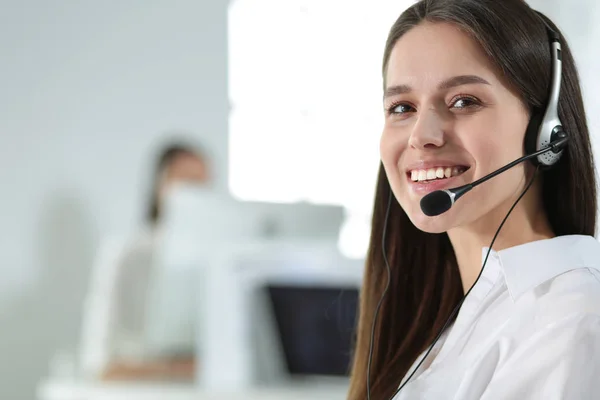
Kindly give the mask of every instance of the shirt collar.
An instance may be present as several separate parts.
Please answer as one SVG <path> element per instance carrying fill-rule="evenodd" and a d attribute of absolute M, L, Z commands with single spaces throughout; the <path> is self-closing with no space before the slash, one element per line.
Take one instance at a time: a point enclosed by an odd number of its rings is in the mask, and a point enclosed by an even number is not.
<path fill-rule="evenodd" d="M 582 268 L 593 268 L 600 271 L 600 242 L 591 236 L 579 235 L 566 235 L 527 243 L 496 252 L 491 252 L 498 261 L 504 274 L 508 290 L 514 302 L 524 293 L 554 277 L 573 269 Z"/>

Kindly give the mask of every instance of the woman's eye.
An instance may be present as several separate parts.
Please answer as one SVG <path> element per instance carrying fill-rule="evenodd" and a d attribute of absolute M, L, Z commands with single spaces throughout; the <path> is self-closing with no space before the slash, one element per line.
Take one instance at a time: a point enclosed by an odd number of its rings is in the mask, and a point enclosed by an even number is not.
<path fill-rule="evenodd" d="M 452 103 L 452 107 L 462 109 L 471 107 L 480 105 L 479 104 L 479 103 L 476 99 L 468 97 L 461 97 Z"/>
<path fill-rule="evenodd" d="M 406 104 L 397 104 L 399 105 L 392 106 L 390 110 L 390 113 L 393 114 L 404 114 L 411 111 L 412 109 L 412 107 Z"/>

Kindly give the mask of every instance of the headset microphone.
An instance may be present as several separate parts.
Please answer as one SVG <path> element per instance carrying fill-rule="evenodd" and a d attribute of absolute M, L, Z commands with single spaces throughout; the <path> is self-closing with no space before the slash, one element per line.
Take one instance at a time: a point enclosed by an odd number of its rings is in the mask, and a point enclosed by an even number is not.
<path fill-rule="evenodd" d="M 421 209 L 426 216 L 436 216 L 448 211 L 457 200 L 463 195 L 475 187 L 524 161 L 549 153 L 554 154 L 558 154 L 567 145 L 568 137 L 562 129 L 558 129 L 555 135 L 556 139 L 544 148 L 531 154 L 522 157 L 483 177 L 476 181 L 453 189 L 439 190 L 432 192 L 423 197 L 420 202 Z"/>

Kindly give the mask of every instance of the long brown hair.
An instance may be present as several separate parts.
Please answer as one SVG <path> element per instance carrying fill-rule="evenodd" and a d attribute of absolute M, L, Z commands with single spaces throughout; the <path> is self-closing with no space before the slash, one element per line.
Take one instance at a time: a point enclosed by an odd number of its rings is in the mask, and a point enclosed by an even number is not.
<path fill-rule="evenodd" d="M 381 306 L 373 332 L 373 347 L 371 371 L 371 399 L 386 400 L 393 394 L 414 361 L 431 343 L 464 295 L 455 255 L 447 234 L 429 234 L 416 228 L 395 199 L 391 201 L 385 239 L 383 235 L 390 186 L 384 170 L 380 165 L 372 221 L 372 230 L 365 268 L 349 394 L 349 400 L 366 399 L 367 366 L 374 313 L 387 282 L 384 251 L 391 267 L 391 278 L 387 294 Z M 474 38 L 529 109 L 531 114 L 545 108 L 551 79 L 551 55 L 547 30 L 540 16 L 522 0 L 422 0 L 408 8 L 391 27 L 383 58 L 384 83 L 390 53 L 398 40 L 408 31 L 424 21 L 452 23 Z M 545 172 L 542 187 L 543 204 L 555 235 L 580 234 L 595 235 L 597 203 L 594 163 L 577 70 L 570 50 L 563 36 L 552 22 L 542 17 L 561 37 L 563 71 L 558 112 L 565 130 L 570 136 L 569 144 L 557 165 Z"/>

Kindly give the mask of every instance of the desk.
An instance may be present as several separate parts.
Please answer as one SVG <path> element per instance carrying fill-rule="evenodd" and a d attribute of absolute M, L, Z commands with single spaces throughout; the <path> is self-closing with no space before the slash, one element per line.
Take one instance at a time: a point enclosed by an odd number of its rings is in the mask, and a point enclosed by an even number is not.
<path fill-rule="evenodd" d="M 84 383 L 47 380 L 38 386 L 37 400 L 243 400 L 344 400 L 347 394 L 348 384 L 324 382 L 311 382 L 275 387 L 254 388 L 240 392 L 205 392 L 191 385 L 163 384 L 154 383 L 150 384 L 132 383 Z"/>

